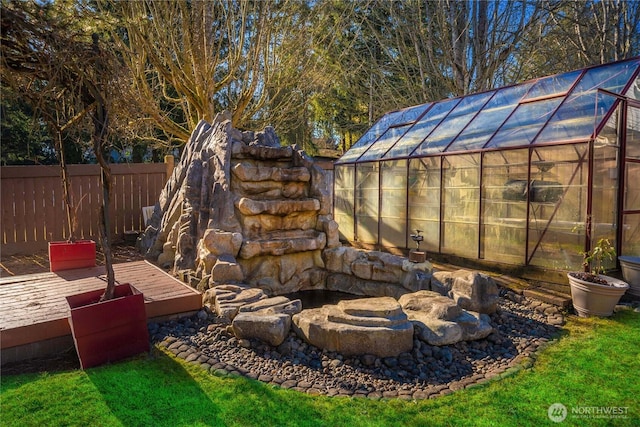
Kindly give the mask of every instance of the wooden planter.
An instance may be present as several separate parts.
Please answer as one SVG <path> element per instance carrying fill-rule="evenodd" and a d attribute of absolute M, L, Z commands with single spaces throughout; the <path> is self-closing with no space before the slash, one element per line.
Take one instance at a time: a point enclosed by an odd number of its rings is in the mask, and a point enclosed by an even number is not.
<path fill-rule="evenodd" d="M 104 291 L 98 290 L 66 297 L 70 310 L 69 321 L 82 370 L 83 369 L 115 361 L 141 353 L 149 351 L 149 340 L 143 294 L 129 284 L 116 285 L 114 298 L 108 301 L 98 302 Z"/>
<path fill-rule="evenodd" d="M 573 306 L 580 317 L 599 316 L 605 317 L 611 316 L 616 305 L 624 293 L 629 289 L 629 285 L 623 281 L 618 279 L 603 275 L 598 276 L 608 281 L 610 285 L 597 284 L 574 277 L 570 272 L 567 276 L 569 280 Z"/>
<path fill-rule="evenodd" d="M 72 243 L 67 241 L 49 242 L 49 253 L 50 271 L 53 272 L 72 269 L 94 267 L 96 264 L 96 245 L 94 241 L 90 240 L 79 240 Z"/>

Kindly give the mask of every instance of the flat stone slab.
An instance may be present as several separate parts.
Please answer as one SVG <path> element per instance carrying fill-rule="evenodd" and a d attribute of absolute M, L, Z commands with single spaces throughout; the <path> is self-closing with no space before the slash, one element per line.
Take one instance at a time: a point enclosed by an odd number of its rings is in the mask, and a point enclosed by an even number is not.
<path fill-rule="evenodd" d="M 342 301 L 336 305 L 326 305 L 321 308 L 305 310 L 293 316 L 293 327 L 297 334 L 314 346 L 347 355 L 371 354 L 380 357 L 393 357 L 411 350 L 413 346 L 413 325 L 409 321 L 396 300 L 388 297 Z"/>
<path fill-rule="evenodd" d="M 300 299 L 292 300 L 283 296 L 277 296 L 275 297 L 263 299 L 240 307 L 239 311 L 240 313 L 247 312 L 252 312 L 272 314 L 285 314 L 292 315 L 298 313 L 302 310 L 302 304 Z"/>
<path fill-rule="evenodd" d="M 255 288 L 251 288 L 245 285 L 236 285 L 226 284 L 213 287 L 206 291 L 203 297 L 203 303 L 209 306 L 220 317 L 228 321 L 232 321 L 238 313 L 241 307 L 269 298 L 261 289 Z"/>

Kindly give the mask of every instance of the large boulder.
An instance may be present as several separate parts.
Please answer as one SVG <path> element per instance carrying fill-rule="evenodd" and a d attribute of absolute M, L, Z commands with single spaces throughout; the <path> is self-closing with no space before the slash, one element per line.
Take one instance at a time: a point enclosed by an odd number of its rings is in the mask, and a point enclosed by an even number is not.
<path fill-rule="evenodd" d="M 476 340 L 488 336 L 493 330 L 490 324 L 488 315 L 471 312 L 464 310 L 452 299 L 431 291 L 420 291 L 415 293 L 407 294 L 400 297 L 399 302 L 407 316 L 413 323 L 419 338 L 429 344 L 438 346 L 455 344 L 460 341 Z"/>
<path fill-rule="evenodd" d="M 282 343 L 289 333 L 291 326 L 291 316 L 302 311 L 302 305 L 300 300 L 291 300 L 282 296 L 269 298 L 262 290 L 242 284 L 225 284 L 208 289 L 204 294 L 204 303 L 216 312 L 218 316 L 230 323 L 233 331 L 238 339 L 258 339 L 271 345 L 276 346 Z"/>
<path fill-rule="evenodd" d="M 387 297 L 342 301 L 336 305 L 326 305 L 321 308 L 305 310 L 293 316 L 293 327 L 297 334 L 314 346 L 346 355 L 370 354 L 380 357 L 393 357 L 411 350 L 413 345 L 413 327 L 395 299 Z"/>
<path fill-rule="evenodd" d="M 498 288 L 496 283 L 491 277 L 476 271 L 465 270 L 464 269 L 451 272 L 434 272 L 431 281 L 431 289 L 456 301 L 460 307 L 466 310 L 489 314 L 493 313 L 497 310 L 498 296 Z"/>
<path fill-rule="evenodd" d="M 276 346 L 280 345 L 288 335 L 291 327 L 291 316 L 298 313 L 302 310 L 302 304 L 299 299 L 291 300 L 282 296 L 263 299 L 241 306 L 238 313 L 233 319 L 232 326 L 233 331 L 237 338 L 242 339 L 258 339 L 271 345 Z"/>
<path fill-rule="evenodd" d="M 233 319 L 232 328 L 235 336 L 240 339 L 251 339 L 256 338 L 273 346 L 277 346 L 281 344 L 288 335 L 291 324 L 291 316 L 287 314 L 274 314 L 263 312 L 241 312 Z"/>
<path fill-rule="evenodd" d="M 431 263 L 412 263 L 403 257 L 379 251 L 368 251 L 347 247 L 329 247 L 323 251 L 323 258 L 325 267 L 328 272 L 326 287 L 329 290 L 341 291 L 357 295 L 376 296 L 392 296 L 396 298 L 403 294 L 429 288 L 433 269 Z"/>

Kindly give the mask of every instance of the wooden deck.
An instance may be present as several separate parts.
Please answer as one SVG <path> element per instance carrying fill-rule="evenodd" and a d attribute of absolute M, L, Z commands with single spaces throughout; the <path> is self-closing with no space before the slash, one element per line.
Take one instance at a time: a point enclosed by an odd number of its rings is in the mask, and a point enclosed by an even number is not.
<path fill-rule="evenodd" d="M 68 319 L 69 310 L 65 297 L 82 292 L 104 288 L 106 284 L 105 270 L 103 266 L 93 268 L 34 274 L 10 277 L 0 279 L 0 348 L 2 352 L 2 363 L 23 359 L 25 355 L 38 356 L 41 351 L 32 349 L 15 354 L 17 349 L 34 344 L 57 341 L 68 343 L 71 335 Z M 178 315 L 199 310 L 202 306 L 201 294 L 197 291 L 144 260 L 113 265 L 117 283 L 131 283 L 144 294 L 146 311 L 149 319 Z M 42 347 L 51 350 L 51 345 Z"/>

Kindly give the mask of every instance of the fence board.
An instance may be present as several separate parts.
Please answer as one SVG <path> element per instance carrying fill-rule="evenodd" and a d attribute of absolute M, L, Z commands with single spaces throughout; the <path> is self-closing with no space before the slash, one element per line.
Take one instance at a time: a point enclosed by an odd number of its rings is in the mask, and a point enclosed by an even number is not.
<path fill-rule="evenodd" d="M 88 215 L 86 215 L 89 219 L 89 226 L 85 233 L 89 236 L 95 236 L 99 235 L 98 220 L 100 214 L 101 198 L 101 182 L 99 176 L 88 176 L 87 180 L 89 184 L 90 192 L 88 198 L 84 203 L 86 203 L 88 208 Z"/>
<path fill-rule="evenodd" d="M 66 239 L 69 233 L 66 214 L 64 206 L 63 193 L 62 184 L 52 186 L 53 191 L 52 210 L 54 222 L 52 224 L 52 232 L 50 233 L 52 240 L 57 241 Z"/>
<path fill-rule="evenodd" d="M 55 192 L 56 181 L 51 179 L 44 179 L 44 197 L 42 201 L 43 203 L 43 210 L 45 214 L 44 222 L 45 234 L 45 240 L 53 240 L 53 235 L 55 231 L 56 227 L 55 208 L 53 201 L 54 196 Z"/>
<path fill-rule="evenodd" d="M 14 222 L 15 216 L 13 199 L 15 199 L 14 194 L 14 186 L 4 186 L 0 186 L 1 193 L 2 213 L 2 244 L 15 242 L 15 229 Z"/>
<path fill-rule="evenodd" d="M 34 179 L 29 177 L 29 178 L 24 179 L 24 205 L 25 213 L 24 211 L 25 229 L 25 241 L 36 240 L 35 231 L 35 204 L 34 183 Z"/>
<path fill-rule="evenodd" d="M 44 194 L 44 182 L 41 180 L 34 180 L 34 234 L 35 232 L 34 240 L 37 241 L 46 239 L 45 225 L 44 216 L 43 204 Z"/>
<path fill-rule="evenodd" d="M 59 166 L 5 166 L 0 168 L 0 189 L 2 221 L 0 234 L 3 255 L 29 252 L 46 248 L 48 241 L 62 240 L 67 238 L 65 205 L 62 196 L 62 186 Z M 125 164 L 111 165 L 112 173 L 111 232 L 117 240 L 126 230 L 143 230 L 142 207 L 155 204 L 165 183 L 166 164 Z M 100 181 L 100 168 L 96 165 L 69 165 L 69 174 L 71 178 L 74 203 L 81 203 L 78 210 L 79 220 L 78 236 L 84 238 L 97 239 L 99 235 L 98 222 L 102 196 L 102 187 Z"/>
<path fill-rule="evenodd" d="M 14 226 L 15 228 L 16 242 L 26 242 L 25 229 L 26 229 L 25 218 L 25 202 L 24 179 L 20 179 L 15 185 L 14 193 L 15 199 L 14 198 L 15 208 L 15 221 Z"/>
<path fill-rule="evenodd" d="M 132 230 L 140 230 L 139 218 L 140 206 L 140 180 L 138 174 L 131 174 L 131 185 L 132 189 L 131 194 L 131 215 L 129 218 L 129 223 L 125 231 Z"/>

